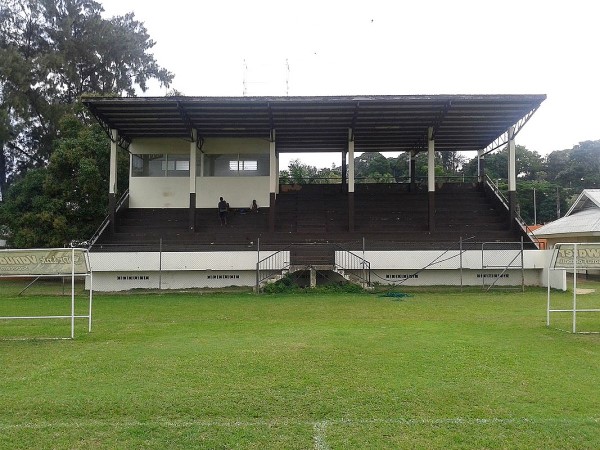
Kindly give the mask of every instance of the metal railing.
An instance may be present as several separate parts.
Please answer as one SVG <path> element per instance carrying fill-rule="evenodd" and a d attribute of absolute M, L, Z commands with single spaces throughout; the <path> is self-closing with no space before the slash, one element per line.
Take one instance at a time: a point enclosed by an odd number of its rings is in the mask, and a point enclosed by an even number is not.
<path fill-rule="evenodd" d="M 371 286 L 371 275 L 370 262 L 358 255 L 341 247 L 340 245 L 336 244 L 337 249 L 335 259 L 335 266 L 338 271 L 342 270 L 344 274 L 348 273 L 355 278 L 364 286 Z"/>
<path fill-rule="evenodd" d="M 110 213 L 100 225 L 95 232 L 92 237 L 88 240 L 87 247 L 89 250 L 93 246 L 100 236 L 105 230 L 108 226 L 110 222 Z M 125 203 L 129 196 L 129 189 L 127 189 L 118 201 L 115 208 L 115 215 L 119 211 L 123 204 Z"/>
<path fill-rule="evenodd" d="M 540 249 L 542 245 L 539 239 L 535 235 L 534 231 L 530 228 L 522 218 L 517 211 L 515 215 L 515 220 L 516 220 L 521 229 L 522 233 L 530 237 L 531 241 L 535 244 L 538 249 Z M 502 192 L 489 176 L 486 173 L 485 177 L 487 186 L 496 196 L 498 201 L 509 211 L 509 202 L 505 196 Z"/>
<path fill-rule="evenodd" d="M 327 243 L 322 245 L 333 246 L 335 257 L 332 269 L 343 276 L 350 281 L 357 282 L 364 286 L 371 286 L 371 271 L 370 262 L 364 258 L 344 248 L 338 244 Z M 290 249 L 299 244 L 291 244 L 269 256 L 259 260 L 256 265 L 256 286 L 257 292 L 263 283 L 282 275 L 291 268 L 291 258 Z M 310 270 L 313 265 L 309 263 L 301 264 L 306 270 Z M 317 267 L 322 265 L 316 264 Z"/>
<path fill-rule="evenodd" d="M 262 283 L 279 276 L 283 275 L 284 271 L 289 269 L 290 265 L 290 254 L 289 250 L 290 246 L 288 246 L 284 249 L 277 252 L 265 258 L 259 260 L 256 265 L 256 290 L 258 291 Z"/>

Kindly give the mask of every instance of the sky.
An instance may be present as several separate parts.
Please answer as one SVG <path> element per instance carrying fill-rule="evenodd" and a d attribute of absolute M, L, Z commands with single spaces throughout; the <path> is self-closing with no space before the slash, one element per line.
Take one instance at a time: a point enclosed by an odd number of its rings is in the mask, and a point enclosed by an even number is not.
<path fill-rule="evenodd" d="M 156 45 L 151 50 L 159 64 L 176 75 L 171 87 L 188 96 L 301 95 L 546 94 L 548 98 L 516 137 L 516 143 L 544 155 L 556 150 L 570 149 L 581 141 L 600 139 L 600 56 L 597 30 L 600 5 L 598 0 L 572 0 L 568 2 L 549 0 L 390 0 L 293 1 L 239 0 L 100 0 L 107 17 L 133 12 L 137 20 L 143 22 Z M 321 167 L 340 165 L 339 155 L 304 155 L 301 162 Z M 144 95 L 164 96 L 166 89 L 154 84 Z M 281 167 L 297 155 L 282 156 Z"/>

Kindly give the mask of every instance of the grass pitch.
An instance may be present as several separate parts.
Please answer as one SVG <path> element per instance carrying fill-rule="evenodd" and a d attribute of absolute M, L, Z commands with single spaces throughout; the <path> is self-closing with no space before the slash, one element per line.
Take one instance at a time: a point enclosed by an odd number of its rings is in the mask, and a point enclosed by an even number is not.
<path fill-rule="evenodd" d="M 79 319 L 74 341 L 0 341 L 0 448 L 112 449 L 135 448 L 343 449 L 348 448 L 600 448 L 600 335 L 575 335 L 545 326 L 546 290 L 530 288 L 527 293 L 412 289 L 406 298 L 381 297 L 377 294 L 310 294 L 258 295 L 243 292 L 218 294 L 186 293 L 95 295 L 93 333 L 87 334 L 85 320 Z M 27 298 L 15 297 L 16 289 L 0 283 L 0 315 L 5 316 L 31 308 L 51 309 L 70 302 L 56 295 L 30 294 Z M 67 322 L 10 323 L 0 322 L 0 337 L 69 334 Z M 586 326 L 600 332 L 600 315 L 586 318 Z M 568 303 L 572 293 L 552 293 L 554 301 Z M 600 288 L 584 300 L 600 306 Z M 78 308 L 85 308 L 85 295 L 78 296 Z"/>

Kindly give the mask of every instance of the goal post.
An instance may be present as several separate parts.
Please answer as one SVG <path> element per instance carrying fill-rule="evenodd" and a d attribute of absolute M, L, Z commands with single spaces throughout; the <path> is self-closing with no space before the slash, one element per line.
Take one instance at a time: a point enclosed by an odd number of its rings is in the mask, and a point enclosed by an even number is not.
<path fill-rule="evenodd" d="M 572 317 L 572 332 L 577 334 L 577 319 L 578 313 L 600 312 L 600 308 L 579 308 L 577 296 L 578 292 L 577 285 L 577 273 L 581 270 L 596 270 L 600 269 L 600 243 L 557 243 L 554 247 L 548 270 L 547 307 L 546 322 L 547 326 L 550 326 L 551 313 L 571 313 Z M 551 301 L 550 272 L 553 270 L 562 270 L 566 271 L 571 270 L 573 273 L 573 295 L 571 308 L 552 309 Z"/>
<path fill-rule="evenodd" d="M 71 302 L 69 315 L 9 316 L 1 316 L 0 320 L 65 319 L 70 319 L 70 338 L 73 339 L 75 335 L 75 319 L 83 318 L 88 320 L 88 333 L 92 328 L 93 279 L 88 250 L 83 248 L 54 248 L 50 249 L 18 249 L 0 250 L 0 278 L 62 277 L 71 276 Z M 77 316 L 75 305 L 75 277 L 89 277 L 89 300 L 87 314 Z"/>

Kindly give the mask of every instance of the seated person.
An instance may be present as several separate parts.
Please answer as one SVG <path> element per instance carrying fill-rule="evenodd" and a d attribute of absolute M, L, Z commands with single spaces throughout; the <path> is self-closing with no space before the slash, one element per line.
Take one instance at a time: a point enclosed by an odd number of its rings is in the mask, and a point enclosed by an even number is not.
<path fill-rule="evenodd" d="M 251 212 L 258 212 L 258 208 L 257 201 L 253 199 L 250 209 Z"/>
<path fill-rule="evenodd" d="M 221 225 L 227 225 L 227 214 L 229 207 L 228 203 L 222 198 L 224 197 L 220 197 L 220 200 L 218 204 L 218 209 Z"/>

